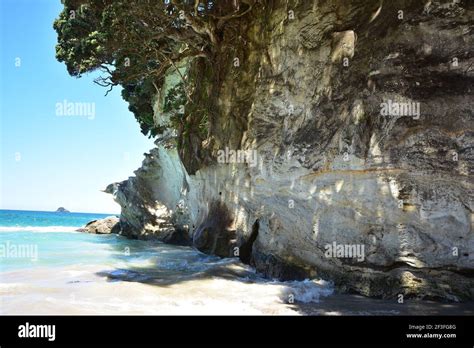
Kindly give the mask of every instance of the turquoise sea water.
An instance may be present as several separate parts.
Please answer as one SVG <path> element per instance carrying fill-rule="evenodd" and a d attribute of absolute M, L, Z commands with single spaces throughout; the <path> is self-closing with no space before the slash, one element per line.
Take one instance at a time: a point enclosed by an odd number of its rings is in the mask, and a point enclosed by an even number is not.
<path fill-rule="evenodd" d="M 222 258 L 204 254 L 190 247 L 175 246 L 151 241 L 132 240 L 116 235 L 97 235 L 74 231 L 90 221 L 108 216 L 101 214 L 41 212 L 26 211 L 0 210 L 0 314 L 291 314 L 295 313 L 285 302 L 290 295 L 301 302 L 317 302 L 319 297 L 332 294 L 332 286 L 324 281 L 279 282 L 262 278 L 250 267 L 241 263 L 237 258 Z"/>
<path fill-rule="evenodd" d="M 76 229 L 81 227 L 91 220 L 103 218 L 109 215 L 84 213 L 65 213 L 30 211 L 0 210 L 0 271 L 6 271 L 24 268 L 47 266 L 63 266 L 83 262 L 88 262 L 92 253 L 99 261 L 108 255 L 102 251 L 115 243 L 112 238 L 101 238 L 95 235 L 75 232 Z"/>
<path fill-rule="evenodd" d="M 52 230 L 52 232 L 56 231 L 58 226 L 71 227 L 80 227 L 92 220 L 106 217 L 110 215 L 104 214 L 82 213 L 60 213 L 54 212 L 32 211 L 10 210 L 0 210 L 0 231 L 7 231 L 9 227 L 13 231 L 28 230 L 29 227 L 33 231 L 39 230 L 37 228 L 43 227 L 45 231 Z"/>

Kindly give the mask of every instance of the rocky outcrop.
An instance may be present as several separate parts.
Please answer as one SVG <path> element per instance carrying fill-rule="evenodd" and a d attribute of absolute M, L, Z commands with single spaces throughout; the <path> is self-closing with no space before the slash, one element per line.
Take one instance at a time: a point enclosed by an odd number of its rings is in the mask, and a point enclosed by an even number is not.
<path fill-rule="evenodd" d="M 64 207 L 60 207 L 54 212 L 61 213 L 69 213 L 70 211 L 64 208 Z"/>
<path fill-rule="evenodd" d="M 108 188 L 122 208 L 121 218 L 122 234 L 135 238 L 151 238 L 194 245 L 200 250 L 222 256 L 238 256 L 268 276 L 289 279 L 320 277 L 331 280 L 343 291 L 355 291 L 369 296 L 392 297 L 399 295 L 460 300 L 474 297 L 473 171 L 474 167 L 473 135 L 474 37 L 474 3 L 466 1 L 314 1 L 299 2 L 275 1 L 267 9 L 266 21 L 251 17 L 240 32 L 246 45 L 236 50 L 242 64 L 226 69 L 215 87 L 217 112 L 209 119 L 208 139 L 185 150 L 176 146 L 176 138 L 185 135 L 169 133 L 160 137 L 133 178 Z M 158 124 L 163 118 L 161 98 L 157 98 L 154 109 Z M 232 55 L 225 63 L 232 67 Z"/>
<path fill-rule="evenodd" d="M 122 182 L 109 185 L 104 191 L 114 195 L 114 199 L 121 205 L 120 228 L 119 234 L 135 239 L 158 239 L 164 242 L 181 245 L 191 245 L 191 238 L 189 234 L 189 222 L 184 201 L 180 200 L 182 187 L 185 183 L 184 177 L 185 173 L 175 149 L 167 148 L 160 146 L 146 154 L 142 167 L 135 172 L 136 176 Z"/>
<path fill-rule="evenodd" d="M 117 234 L 120 233 L 120 229 L 119 218 L 114 216 L 105 218 L 91 221 L 84 226 L 84 228 L 79 229 L 76 231 L 96 234 L 108 234 L 113 233 Z"/>

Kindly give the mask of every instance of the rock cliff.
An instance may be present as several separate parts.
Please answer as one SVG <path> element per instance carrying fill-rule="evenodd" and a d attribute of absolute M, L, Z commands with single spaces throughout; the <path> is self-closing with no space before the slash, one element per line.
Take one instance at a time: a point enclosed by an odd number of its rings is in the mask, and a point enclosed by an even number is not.
<path fill-rule="evenodd" d="M 170 69 L 167 79 L 153 100 L 155 123 L 166 128 L 134 176 L 123 182 L 110 185 L 107 189 L 121 206 L 121 233 L 134 238 L 156 238 L 166 242 L 193 245 L 204 252 L 226 257 L 238 256 L 267 276 L 288 279 L 319 277 L 333 281 L 340 290 L 380 297 L 412 296 L 458 300 L 474 298 L 473 170 L 474 3 L 469 1 L 381 1 L 354 0 L 348 1 L 276 1 L 255 7 L 244 18 L 221 30 L 220 59 L 212 64 L 201 58 L 184 62 L 179 69 Z M 182 111 L 166 109 L 166 97 L 181 81 L 183 74 L 194 89 L 189 93 L 193 103 L 206 108 L 206 117 L 188 105 Z M 169 119 L 181 112 L 190 128 L 169 126 Z"/>

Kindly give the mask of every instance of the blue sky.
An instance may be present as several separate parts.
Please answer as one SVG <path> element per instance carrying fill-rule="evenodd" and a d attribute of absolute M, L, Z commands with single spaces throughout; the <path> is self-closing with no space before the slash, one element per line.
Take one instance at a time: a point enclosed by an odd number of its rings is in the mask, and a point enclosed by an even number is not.
<path fill-rule="evenodd" d="M 52 27 L 54 20 L 63 7 L 59 0 L 0 0 L 1 45 L 0 50 L 1 115 L 0 120 L 0 209 L 53 210 L 60 206 L 78 212 L 117 213 L 119 208 L 110 195 L 100 192 L 107 184 L 126 179 L 140 166 L 144 153 L 153 147 L 153 141 L 140 133 L 139 126 L 120 95 L 120 88 L 115 89 L 105 98 L 105 89 L 93 83 L 94 73 L 78 79 L 68 75 L 65 65 L 56 61 L 55 54 L 56 34 Z M 94 105 L 95 115 L 82 115 L 62 116 L 57 114 L 57 103 L 63 103 L 65 99 L 68 103 L 86 103 L 90 107 Z"/>

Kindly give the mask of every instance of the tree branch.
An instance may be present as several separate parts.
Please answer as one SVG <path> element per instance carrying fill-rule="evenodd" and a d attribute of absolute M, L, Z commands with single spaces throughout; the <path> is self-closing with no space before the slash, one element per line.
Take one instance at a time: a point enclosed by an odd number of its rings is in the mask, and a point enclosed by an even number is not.
<path fill-rule="evenodd" d="M 210 22 L 206 22 L 202 21 L 196 17 L 192 16 L 188 13 L 179 5 L 177 0 L 171 0 L 171 2 L 179 11 L 183 13 L 186 23 L 197 33 L 201 35 L 207 35 L 214 46 L 218 46 L 218 41 L 217 37 L 215 33 L 215 26 Z"/>

